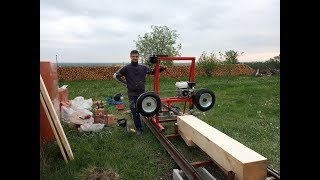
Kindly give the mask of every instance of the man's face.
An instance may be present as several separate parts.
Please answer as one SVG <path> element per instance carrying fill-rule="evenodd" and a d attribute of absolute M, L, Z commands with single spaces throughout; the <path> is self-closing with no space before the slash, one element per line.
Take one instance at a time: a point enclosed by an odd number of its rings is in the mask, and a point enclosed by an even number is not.
<path fill-rule="evenodd" d="M 130 58 L 131 56 L 131 61 L 134 62 L 138 62 L 139 56 L 139 54 L 131 54 Z"/>

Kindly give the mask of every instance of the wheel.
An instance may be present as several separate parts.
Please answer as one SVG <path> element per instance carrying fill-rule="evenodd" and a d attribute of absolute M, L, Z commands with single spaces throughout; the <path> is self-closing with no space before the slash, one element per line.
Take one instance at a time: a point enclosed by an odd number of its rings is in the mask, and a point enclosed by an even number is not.
<path fill-rule="evenodd" d="M 195 94 L 194 99 L 194 104 L 197 108 L 198 109 L 202 111 L 206 111 L 210 109 L 214 106 L 215 102 L 215 96 L 213 92 L 207 89 L 201 89 Z"/>
<path fill-rule="evenodd" d="M 158 113 L 161 107 L 161 101 L 158 95 L 152 92 L 147 92 L 142 94 L 138 97 L 136 106 L 139 113 L 144 116 L 149 117 L 154 115 Z"/>

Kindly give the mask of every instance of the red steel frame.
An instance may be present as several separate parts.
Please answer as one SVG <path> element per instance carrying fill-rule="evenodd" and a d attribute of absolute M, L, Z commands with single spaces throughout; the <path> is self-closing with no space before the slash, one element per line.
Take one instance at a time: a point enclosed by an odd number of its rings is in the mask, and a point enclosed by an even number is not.
<path fill-rule="evenodd" d="M 190 68 L 188 81 L 191 82 L 195 82 L 195 57 L 157 57 L 157 61 L 155 66 L 154 83 L 154 92 L 158 95 L 159 95 L 159 91 L 160 67 L 160 63 L 161 61 L 165 61 L 178 60 L 178 61 L 183 60 L 181 61 L 189 60 L 191 61 L 191 65 Z M 193 102 L 192 98 L 187 98 L 171 97 L 167 97 L 165 98 L 160 98 L 162 104 L 167 104 L 169 108 L 171 108 L 171 104 L 177 102 L 185 102 L 184 106 L 184 110 L 183 113 L 185 113 L 185 109 L 187 101 L 189 103 L 189 107 L 193 106 Z M 151 121 L 156 127 L 160 129 L 160 131 L 164 130 L 164 127 L 160 124 L 159 120 L 159 116 L 155 115 L 156 116 L 151 117 Z M 192 92 L 192 96 L 194 93 L 195 92 Z"/>

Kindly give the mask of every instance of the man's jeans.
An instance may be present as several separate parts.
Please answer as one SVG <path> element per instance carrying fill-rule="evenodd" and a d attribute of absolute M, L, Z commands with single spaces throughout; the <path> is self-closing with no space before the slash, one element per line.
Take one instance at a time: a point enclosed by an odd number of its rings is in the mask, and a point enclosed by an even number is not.
<path fill-rule="evenodd" d="M 137 130 L 142 132 L 142 130 L 143 132 L 140 118 L 140 114 L 139 114 L 137 109 L 136 107 L 136 103 L 139 96 L 129 96 L 129 104 L 131 111 L 132 117 L 134 121 L 135 126 Z"/>

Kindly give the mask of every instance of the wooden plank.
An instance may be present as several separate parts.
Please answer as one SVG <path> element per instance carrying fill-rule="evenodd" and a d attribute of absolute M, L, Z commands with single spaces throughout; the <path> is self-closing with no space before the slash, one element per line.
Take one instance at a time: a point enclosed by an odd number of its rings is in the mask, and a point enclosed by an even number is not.
<path fill-rule="evenodd" d="M 170 140 L 176 138 L 180 136 L 179 134 L 168 134 L 170 135 L 166 135 L 164 136 Z"/>
<path fill-rule="evenodd" d="M 74 159 L 73 154 L 67 139 L 65 135 L 64 131 L 60 123 L 60 121 L 55 110 L 54 111 L 54 107 L 50 99 L 50 97 L 45 86 L 41 74 L 40 76 L 40 91 L 42 94 L 44 98 L 45 103 L 50 114 L 52 118 L 54 124 L 58 133 L 58 136 L 61 138 L 62 144 L 64 147 L 67 153 L 70 160 L 72 160 Z"/>
<path fill-rule="evenodd" d="M 179 130 L 180 131 L 178 131 L 180 135 L 187 145 L 188 146 L 195 146 L 195 144 L 191 139 L 186 136 L 185 135 L 184 133 Z"/>
<path fill-rule="evenodd" d="M 211 160 L 206 160 L 189 163 L 195 168 L 196 168 L 200 167 L 214 164 L 214 162 L 210 159 Z"/>
<path fill-rule="evenodd" d="M 40 93 L 40 100 L 43 107 L 47 116 L 49 123 L 52 129 L 58 145 L 61 152 L 66 163 L 68 163 L 68 161 L 65 153 L 64 146 L 63 148 L 60 140 L 60 139 L 58 135 L 55 127 L 52 121 L 51 115 L 50 114 L 48 110 L 46 105 L 45 104 L 43 96 L 41 92 Z"/>
<path fill-rule="evenodd" d="M 190 139 L 205 152 L 226 171 L 233 171 L 235 174 L 235 179 L 244 180 L 263 180 L 266 178 L 267 170 L 267 159 L 261 155 L 237 141 L 204 122 L 196 117 L 192 115 L 186 115 L 182 116 L 177 116 L 177 123 L 180 131 L 184 133 Z"/>

